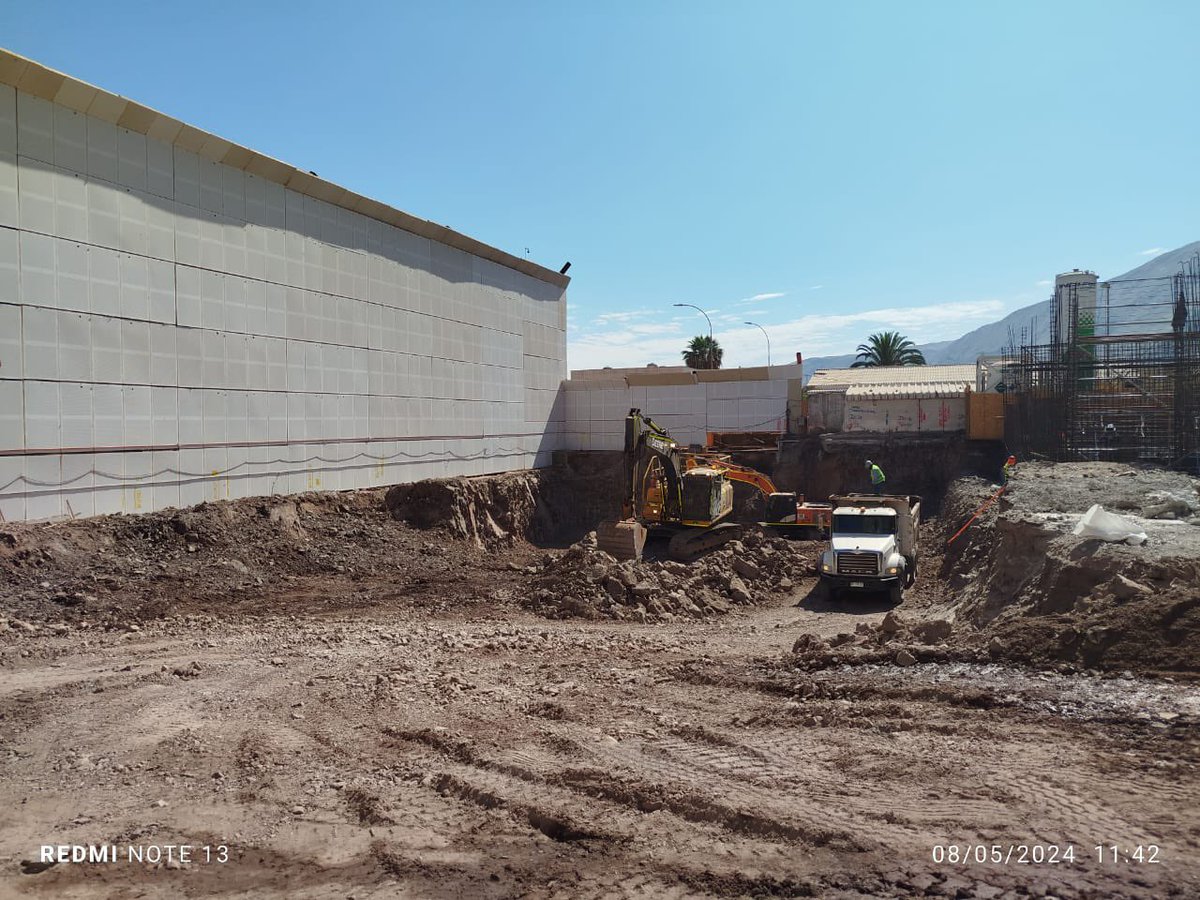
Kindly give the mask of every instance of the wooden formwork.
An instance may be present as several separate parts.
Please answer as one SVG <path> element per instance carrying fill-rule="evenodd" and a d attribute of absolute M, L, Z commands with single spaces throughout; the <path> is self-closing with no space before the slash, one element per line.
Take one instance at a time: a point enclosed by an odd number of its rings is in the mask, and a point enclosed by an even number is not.
<path fill-rule="evenodd" d="M 998 393 L 978 393 L 970 391 L 966 394 L 967 404 L 967 437 L 973 440 L 1004 440 L 1004 396 Z"/>

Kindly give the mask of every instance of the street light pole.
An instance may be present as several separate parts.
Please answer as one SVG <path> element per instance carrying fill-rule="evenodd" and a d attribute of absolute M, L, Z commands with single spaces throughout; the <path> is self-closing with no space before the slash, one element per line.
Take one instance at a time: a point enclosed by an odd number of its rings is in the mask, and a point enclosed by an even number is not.
<path fill-rule="evenodd" d="M 756 327 L 763 332 L 767 345 L 767 366 L 770 367 L 771 363 L 771 356 L 769 336 L 765 328 L 757 323 L 747 321 L 743 324 Z"/>
<path fill-rule="evenodd" d="M 708 325 L 710 344 L 706 356 L 710 368 L 712 368 L 712 349 L 713 337 L 711 320 L 706 312 L 701 308 L 692 304 L 682 303 L 674 303 L 673 306 L 678 307 L 685 307 L 694 309 L 700 312 L 705 318 Z"/>

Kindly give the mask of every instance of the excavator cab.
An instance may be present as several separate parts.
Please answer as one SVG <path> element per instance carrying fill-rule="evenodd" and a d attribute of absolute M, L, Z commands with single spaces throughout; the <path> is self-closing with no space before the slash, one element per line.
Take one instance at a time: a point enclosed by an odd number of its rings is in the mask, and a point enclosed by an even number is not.
<path fill-rule="evenodd" d="M 725 476 L 724 472 L 714 468 L 699 466 L 685 470 L 682 481 L 682 524 L 694 527 L 708 527 L 728 516 L 733 510 L 733 485 Z"/>
<path fill-rule="evenodd" d="M 766 522 L 773 524 L 791 524 L 796 522 L 797 512 L 797 495 L 793 492 L 776 492 L 768 495 L 765 514 Z"/>

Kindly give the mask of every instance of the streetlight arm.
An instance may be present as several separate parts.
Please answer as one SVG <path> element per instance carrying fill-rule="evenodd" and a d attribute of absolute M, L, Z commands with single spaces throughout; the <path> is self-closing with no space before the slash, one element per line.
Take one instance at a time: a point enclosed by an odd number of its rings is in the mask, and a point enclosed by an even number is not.
<path fill-rule="evenodd" d="M 699 307 L 694 304 L 670 304 L 673 306 L 684 306 L 701 314 L 704 318 L 704 322 L 708 322 L 708 352 L 706 355 L 709 369 L 713 367 L 713 320 L 708 317 L 708 313 L 704 311 Z"/>
<path fill-rule="evenodd" d="M 758 328 L 765 335 L 767 346 L 767 366 L 770 367 L 771 363 L 771 356 L 769 335 L 764 327 L 757 323 L 747 321 L 743 324 Z"/>
<path fill-rule="evenodd" d="M 673 307 L 685 307 L 695 309 L 701 313 L 705 318 L 708 324 L 710 341 L 713 337 L 711 320 L 706 312 L 701 308 L 692 304 L 682 303 L 674 303 Z"/>

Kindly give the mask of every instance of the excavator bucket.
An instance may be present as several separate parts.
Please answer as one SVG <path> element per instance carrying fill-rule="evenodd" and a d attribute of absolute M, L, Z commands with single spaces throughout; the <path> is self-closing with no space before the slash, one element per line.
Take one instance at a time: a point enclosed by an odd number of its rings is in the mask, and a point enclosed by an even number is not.
<path fill-rule="evenodd" d="M 619 560 L 640 560 L 646 540 L 647 529 L 637 521 L 624 520 L 620 521 L 601 523 L 597 529 L 598 549 L 606 552 Z"/>

